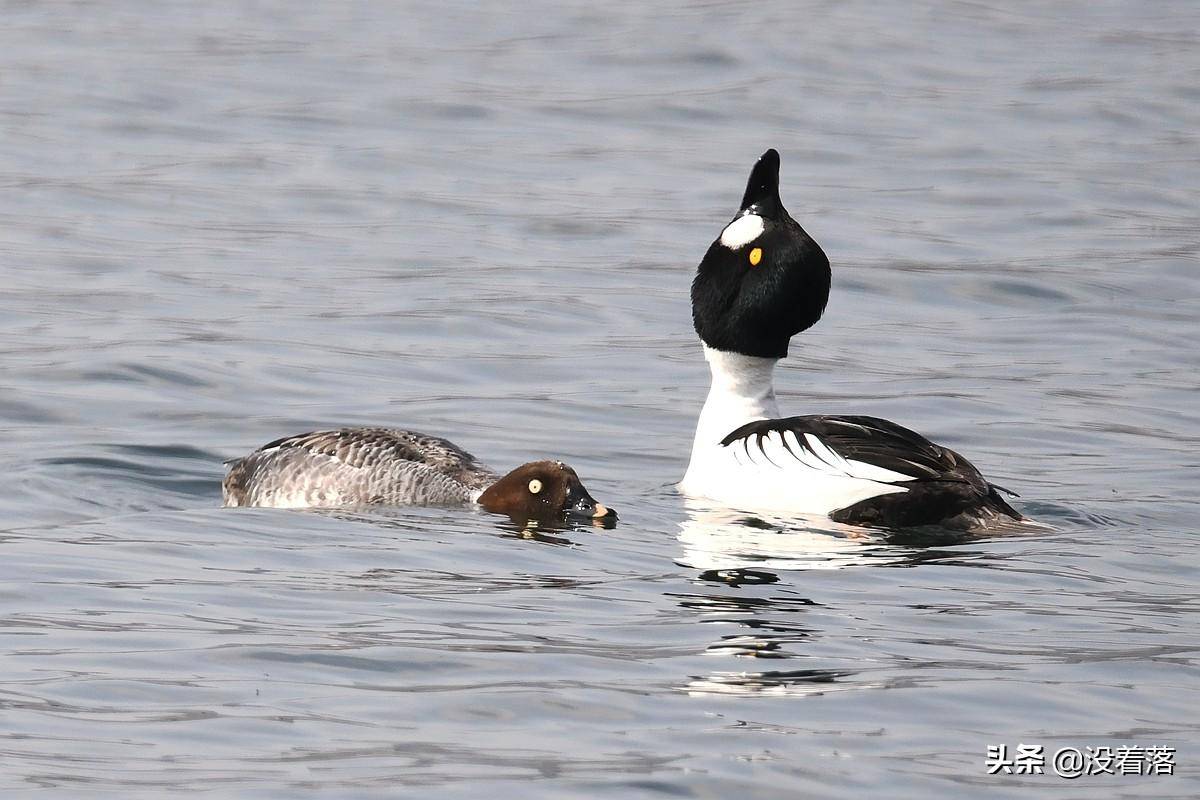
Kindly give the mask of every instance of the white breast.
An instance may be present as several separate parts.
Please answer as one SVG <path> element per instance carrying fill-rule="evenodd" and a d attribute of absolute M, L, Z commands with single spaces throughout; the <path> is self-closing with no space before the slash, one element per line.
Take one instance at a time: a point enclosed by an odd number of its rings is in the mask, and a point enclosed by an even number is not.
<path fill-rule="evenodd" d="M 872 497 L 908 491 L 890 482 L 912 480 L 912 476 L 841 457 L 817 437 L 806 433 L 802 443 L 794 431 L 772 431 L 760 440 L 757 435 L 722 446 L 721 441 L 734 430 L 752 421 L 779 418 L 772 378 L 776 359 L 747 356 L 703 347 L 712 375 L 712 384 L 697 424 L 690 465 L 678 489 L 690 497 L 705 498 L 734 508 L 782 513 L 826 515 Z"/>
<path fill-rule="evenodd" d="M 827 514 L 879 495 L 906 492 L 904 488 L 889 482 L 911 480 L 911 476 L 852 460 L 843 459 L 809 433 L 801 444 L 793 432 L 774 431 L 764 437 L 760 445 L 756 437 L 723 446 L 716 442 L 695 447 L 688 472 L 679 489 L 690 496 L 708 498 L 732 507 L 804 514 Z M 789 437 L 785 447 L 784 436 Z"/>

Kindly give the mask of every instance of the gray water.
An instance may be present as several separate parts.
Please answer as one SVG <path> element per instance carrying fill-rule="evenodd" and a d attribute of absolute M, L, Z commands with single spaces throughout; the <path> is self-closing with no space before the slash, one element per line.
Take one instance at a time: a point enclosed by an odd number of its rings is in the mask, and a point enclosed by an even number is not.
<path fill-rule="evenodd" d="M 5 4 L 0 52 L 0 784 L 4 797 L 189 793 L 236 797 L 1021 797 L 1196 797 L 1200 790 L 1196 508 L 1200 131 L 1200 12 L 1193 3 L 691 3 L 659 9 L 567 2 L 509 11 L 466 4 L 346 4 L 316 12 L 291 3 Z M 826 319 L 796 340 L 777 382 L 786 411 L 886 415 L 966 454 L 1048 530 L 967 540 L 837 532 L 812 523 L 771 530 L 687 506 L 676 493 L 709 377 L 690 325 L 687 291 L 696 262 L 735 210 L 751 163 L 769 146 L 782 151 L 783 202 L 831 256 L 835 284 Z M 284 434 L 343 424 L 388 424 L 448 436 L 499 470 L 546 455 L 572 462 L 597 498 L 620 509 L 619 525 L 526 536 L 508 520 L 466 508 L 319 513 L 219 509 L 222 462 Z M 987 745 L 1177 747 L 1175 776 L 986 775 Z"/>

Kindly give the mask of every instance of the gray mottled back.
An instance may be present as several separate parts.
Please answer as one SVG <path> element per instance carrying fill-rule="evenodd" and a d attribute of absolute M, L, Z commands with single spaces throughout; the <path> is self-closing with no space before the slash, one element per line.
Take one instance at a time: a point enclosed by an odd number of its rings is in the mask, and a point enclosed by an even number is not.
<path fill-rule="evenodd" d="M 469 501 L 473 494 L 494 482 L 497 476 L 465 451 L 445 439 L 405 430 L 378 428 L 347 428 L 315 432 L 279 439 L 232 463 L 222 486 L 225 506 L 324 507 L 369 504 L 452 504 Z"/>

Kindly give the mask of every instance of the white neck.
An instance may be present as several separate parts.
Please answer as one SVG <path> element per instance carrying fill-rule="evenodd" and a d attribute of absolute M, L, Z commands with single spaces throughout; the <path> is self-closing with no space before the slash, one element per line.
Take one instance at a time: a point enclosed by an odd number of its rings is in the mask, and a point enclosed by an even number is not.
<path fill-rule="evenodd" d="M 777 359 L 751 356 L 716 350 L 704 344 L 704 353 L 711 370 L 711 387 L 698 421 L 688 476 L 683 483 L 688 484 L 693 471 L 703 464 L 706 454 L 717 448 L 724 437 L 743 424 L 760 419 L 776 418 L 780 416 L 773 387 L 773 372 Z"/>

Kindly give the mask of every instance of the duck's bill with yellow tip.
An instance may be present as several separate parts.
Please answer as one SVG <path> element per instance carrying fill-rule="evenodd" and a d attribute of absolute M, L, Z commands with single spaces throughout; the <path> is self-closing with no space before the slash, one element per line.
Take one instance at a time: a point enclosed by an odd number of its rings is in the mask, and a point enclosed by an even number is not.
<path fill-rule="evenodd" d="M 549 522 L 566 519 L 584 519 L 611 521 L 617 519 L 615 510 L 596 501 L 588 492 L 573 469 L 564 463 L 556 461 L 539 461 L 525 464 L 511 471 L 482 492 L 476 502 L 487 511 L 505 514 L 515 519 L 529 519 Z"/>

